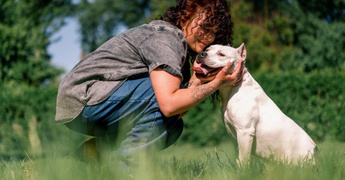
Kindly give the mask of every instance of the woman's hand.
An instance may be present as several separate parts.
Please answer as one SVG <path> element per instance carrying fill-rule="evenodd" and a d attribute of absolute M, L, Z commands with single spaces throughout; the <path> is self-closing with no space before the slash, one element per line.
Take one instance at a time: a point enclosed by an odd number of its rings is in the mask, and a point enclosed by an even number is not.
<path fill-rule="evenodd" d="M 236 66 L 232 72 L 230 72 L 232 68 L 231 67 L 233 66 L 233 62 L 229 61 L 226 65 L 215 77 L 213 81 L 217 81 L 220 82 L 219 89 L 220 87 L 233 86 L 237 86 L 242 83 L 243 79 L 243 74 L 245 73 L 246 69 L 245 67 L 244 69 L 244 61 L 241 59 L 240 59 L 237 66 Z"/>

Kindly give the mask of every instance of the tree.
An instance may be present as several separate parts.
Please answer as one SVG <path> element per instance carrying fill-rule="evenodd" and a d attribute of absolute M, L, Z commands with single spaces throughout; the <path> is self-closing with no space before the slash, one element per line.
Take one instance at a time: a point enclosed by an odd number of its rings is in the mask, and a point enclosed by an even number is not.
<path fill-rule="evenodd" d="M 145 22 L 146 19 L 149 15 L 149 0 L 116 0 L 118 1 L 110 0 L 97 0 L 91 1 L 83 0 L 78 7 L 78 13 L 77 15 L 81 28 L 80 30 L 82 38 L 82 48 L 84 52 L 89 53 L 94 50 L 100 45 L 118 33 L 121 29 L 138 25 Z"/>
<path fill-rule="evenodd" d="M 84 0 L 78 5 L 78 10 L 77 17 L 81 26 L 80 32 L 82 37 L 82 48 L 85 53 L 89 53 L 93 51 L 103 43 L 123 30 L 145 23 L 158 17 L 163 14 L 168 7 L 175 4 L 175 0 L 123 0 L 96 0 L 92 1 Z"/>
<path fill-rule="evenodd" d="M 292 45 L 293 33 L 290 24 L 292 20 L 281 12 L 282 2 L 270 1 L 271 0 L 259 1 L 243 0 L 241 1 L 233 1 L 231 4 L 231 8 L 232 18 L 234 22 L 234 39 L 233 46 L 238 47 L 241 43 L 245 43 L 248 54 L 247 58 L 248 62 L 246 65 L 250 70 L 251 72 L 262 71 L 279 71 L 279 63 L 285 58 L 285 54 L 289 54 Z"/>
<path fill-rule="evenodd" d="M 294 46 L 291 52 L 291 56 L 281 63 L 281 68 L 285 70 L 294 69 L 304 72 L 330 70 L 328 69 L 344 70 L 345 50 L 345 39 L 343 38 L 345 34 L 345 0 L 329 1 L 324 0 L 315 2 L 299 0 L 290 2 L 286 8 L 286 14 L 290 16 L 294 21 L 290 23 L 290 26 L 294 31 L 293 42 Z"/>
<path fill-rule="evenodd" d="M 57 29 L 63 25 L 63 18 L 68 15 L 71 7 L 71 0 L 39 0 L 35 1 L 13 0 L 1 0 L 0 13 L 0 81 L 9 81 L 24 82 L 30 85 L 38 86 L 45 82 L 58 76 L 62 71 L 51 65 L 49 61 L 50 57 L 46 50 L 50 42 L 49 38 Z"/>
<path fill-rule="evenodd" d="M 41 140 L 56 132 L 53 128 L 48 131 L 39 131 L 39 129 L 44 129 L 54 122 L 56 93 L 57 89 L 57 79 L 63 71 L 53 66 L 50 62 L 50 57 L 47 51 L 51 35 L 63 25 L 64 19 L 70 12 L 72 5 L 70 0 L 37 0 L 33 1 L 19 0 L 0 0 L 0 96 L 0 153 L 2 157 L 5 153 L 11 156 L 20 154 L 25 156 L 25 152 L 32 153 L 39 155 L 42 153 L 42 147 Z"/>
<path fill-rule="evenodd" d="M 314 14 L 318 19 L 322 19 L 327 21 L 328 22 L 333 22 L 340 21 L 345 22 L 345 1 L 343 0 L 331 0 L 333 1 L 325 0 L 307 0 L 309 1 L 303 0 L 297 0 L 298 3 L 301 8 L 304 12 L 308 12 Z"/>
<path fill-rule="evenodd" d="M 248 55 L 248 67 L 253 71 L 297 71 L 302 72 L 321 71 L 333 69 L 342 70 L 345 68 L 344 64 L 345 54 L 345 39 L 343 38 L 345 33 L 345 0 L 328 1 L 324 0 L 315 2 L 301 0 L 283 1 L 270 1 L 272 0 L 258 1 L 247 0 L 245 1 L 233 1 L 232 6 L 232 11 L 235 27 L 234 33 L 235 45 L 238 45 L 243 42 L 247 45 Z"/>

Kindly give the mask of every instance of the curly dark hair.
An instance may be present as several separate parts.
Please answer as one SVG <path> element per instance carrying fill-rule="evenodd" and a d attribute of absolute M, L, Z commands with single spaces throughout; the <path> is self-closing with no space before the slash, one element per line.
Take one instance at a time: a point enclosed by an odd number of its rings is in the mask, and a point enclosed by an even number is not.
<path fill-rule="evenodd" d="M 233 23 L 231 19 L 230 11 L 229 6 L 226 0 L 176 0 L 176 6 L 168 8 L 166 12 L 159 18 L 172 24 L 181 29 L 180 21 L 184 22 L 190 19 L 194 14 L 199 13 L 199 17 L 202 17 L 202 14 L 208 14 L 203 25 L 206 29 L 206 33 L 212 30 L 215 26 L 219 27 L 216 36 L 215 41 L 211 44 L 220 44 L 224 45 L 231 44 L 232 40 L 233 28 Z M 200 6 L 202 9 L 201 11 L 199 10 Z"/>
<path fill-rule="evenodd" d="M 206 34 L 212 32 L 214 27 L 218 27 L 213 44 L 221 44 L 223 45 L 232 44 L 233 36 L 233 23 L 231 19 L 230 11 L 229 6 L 226 0 L 176 0 L 176 6 L 170 7 L 167 10 L 159 19 L 166 21 L 174 25 L 180 29 L 182 29 L 181 22 L 185 22 L 191 19 L 195 15 L 197 14 L 197 18 L 202 18 L 205 13 L 207 16 L 203 23 L 203 27 Z M 183 69 L 184 83 L 190 79 L 190 64 L 185 62 L 185 66 Z M 197 53 L 188 49 L 187 59 L 193 63 L 197 54 Z"/>

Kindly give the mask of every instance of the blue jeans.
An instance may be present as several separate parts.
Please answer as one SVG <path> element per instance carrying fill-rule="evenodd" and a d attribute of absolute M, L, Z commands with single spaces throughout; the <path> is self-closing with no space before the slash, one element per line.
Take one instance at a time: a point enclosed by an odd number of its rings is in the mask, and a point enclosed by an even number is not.
<path fill-rule="evenodd" d="M 108 147 L 111 147 L 114 155 L 127 166 L 134 167 L 137 163 L 136 154 L 143 151 L 160 150 L 166 148 L 176 141 L 181 134 L 183 127 L 183 123 L 182 119 L 178 119 L 178 115 L 168 118 L 163 115 L 160 110 L 152 87 L 151 81 L 149 77 L 138 79 L 128 80 L 105 101 L 97 105 L 85 107 L 80 116 L 67 125 L 71 129 L 85 134 L 92 135 L 100 139 L 106 139 Z"/>

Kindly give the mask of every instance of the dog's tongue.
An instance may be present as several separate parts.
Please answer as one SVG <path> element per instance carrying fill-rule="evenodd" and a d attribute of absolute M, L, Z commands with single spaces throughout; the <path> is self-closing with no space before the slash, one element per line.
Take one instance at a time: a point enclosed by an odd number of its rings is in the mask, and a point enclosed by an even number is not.
<path fill-rule="evenodd" d="M 210 72 L 210 68 L 207 67 L 202 65 L 201 67 L 192 67 L 192 70 L 196 72 L 197 74 L 201 74 L 206 75 Z"/>
<path fill-rule="evenodd" d="M 192 70 L 196 72 L 198 74 L 200 74 L 207 75 L 208 71 L 204 68 L 200 67 L 192 67 Z"/>

